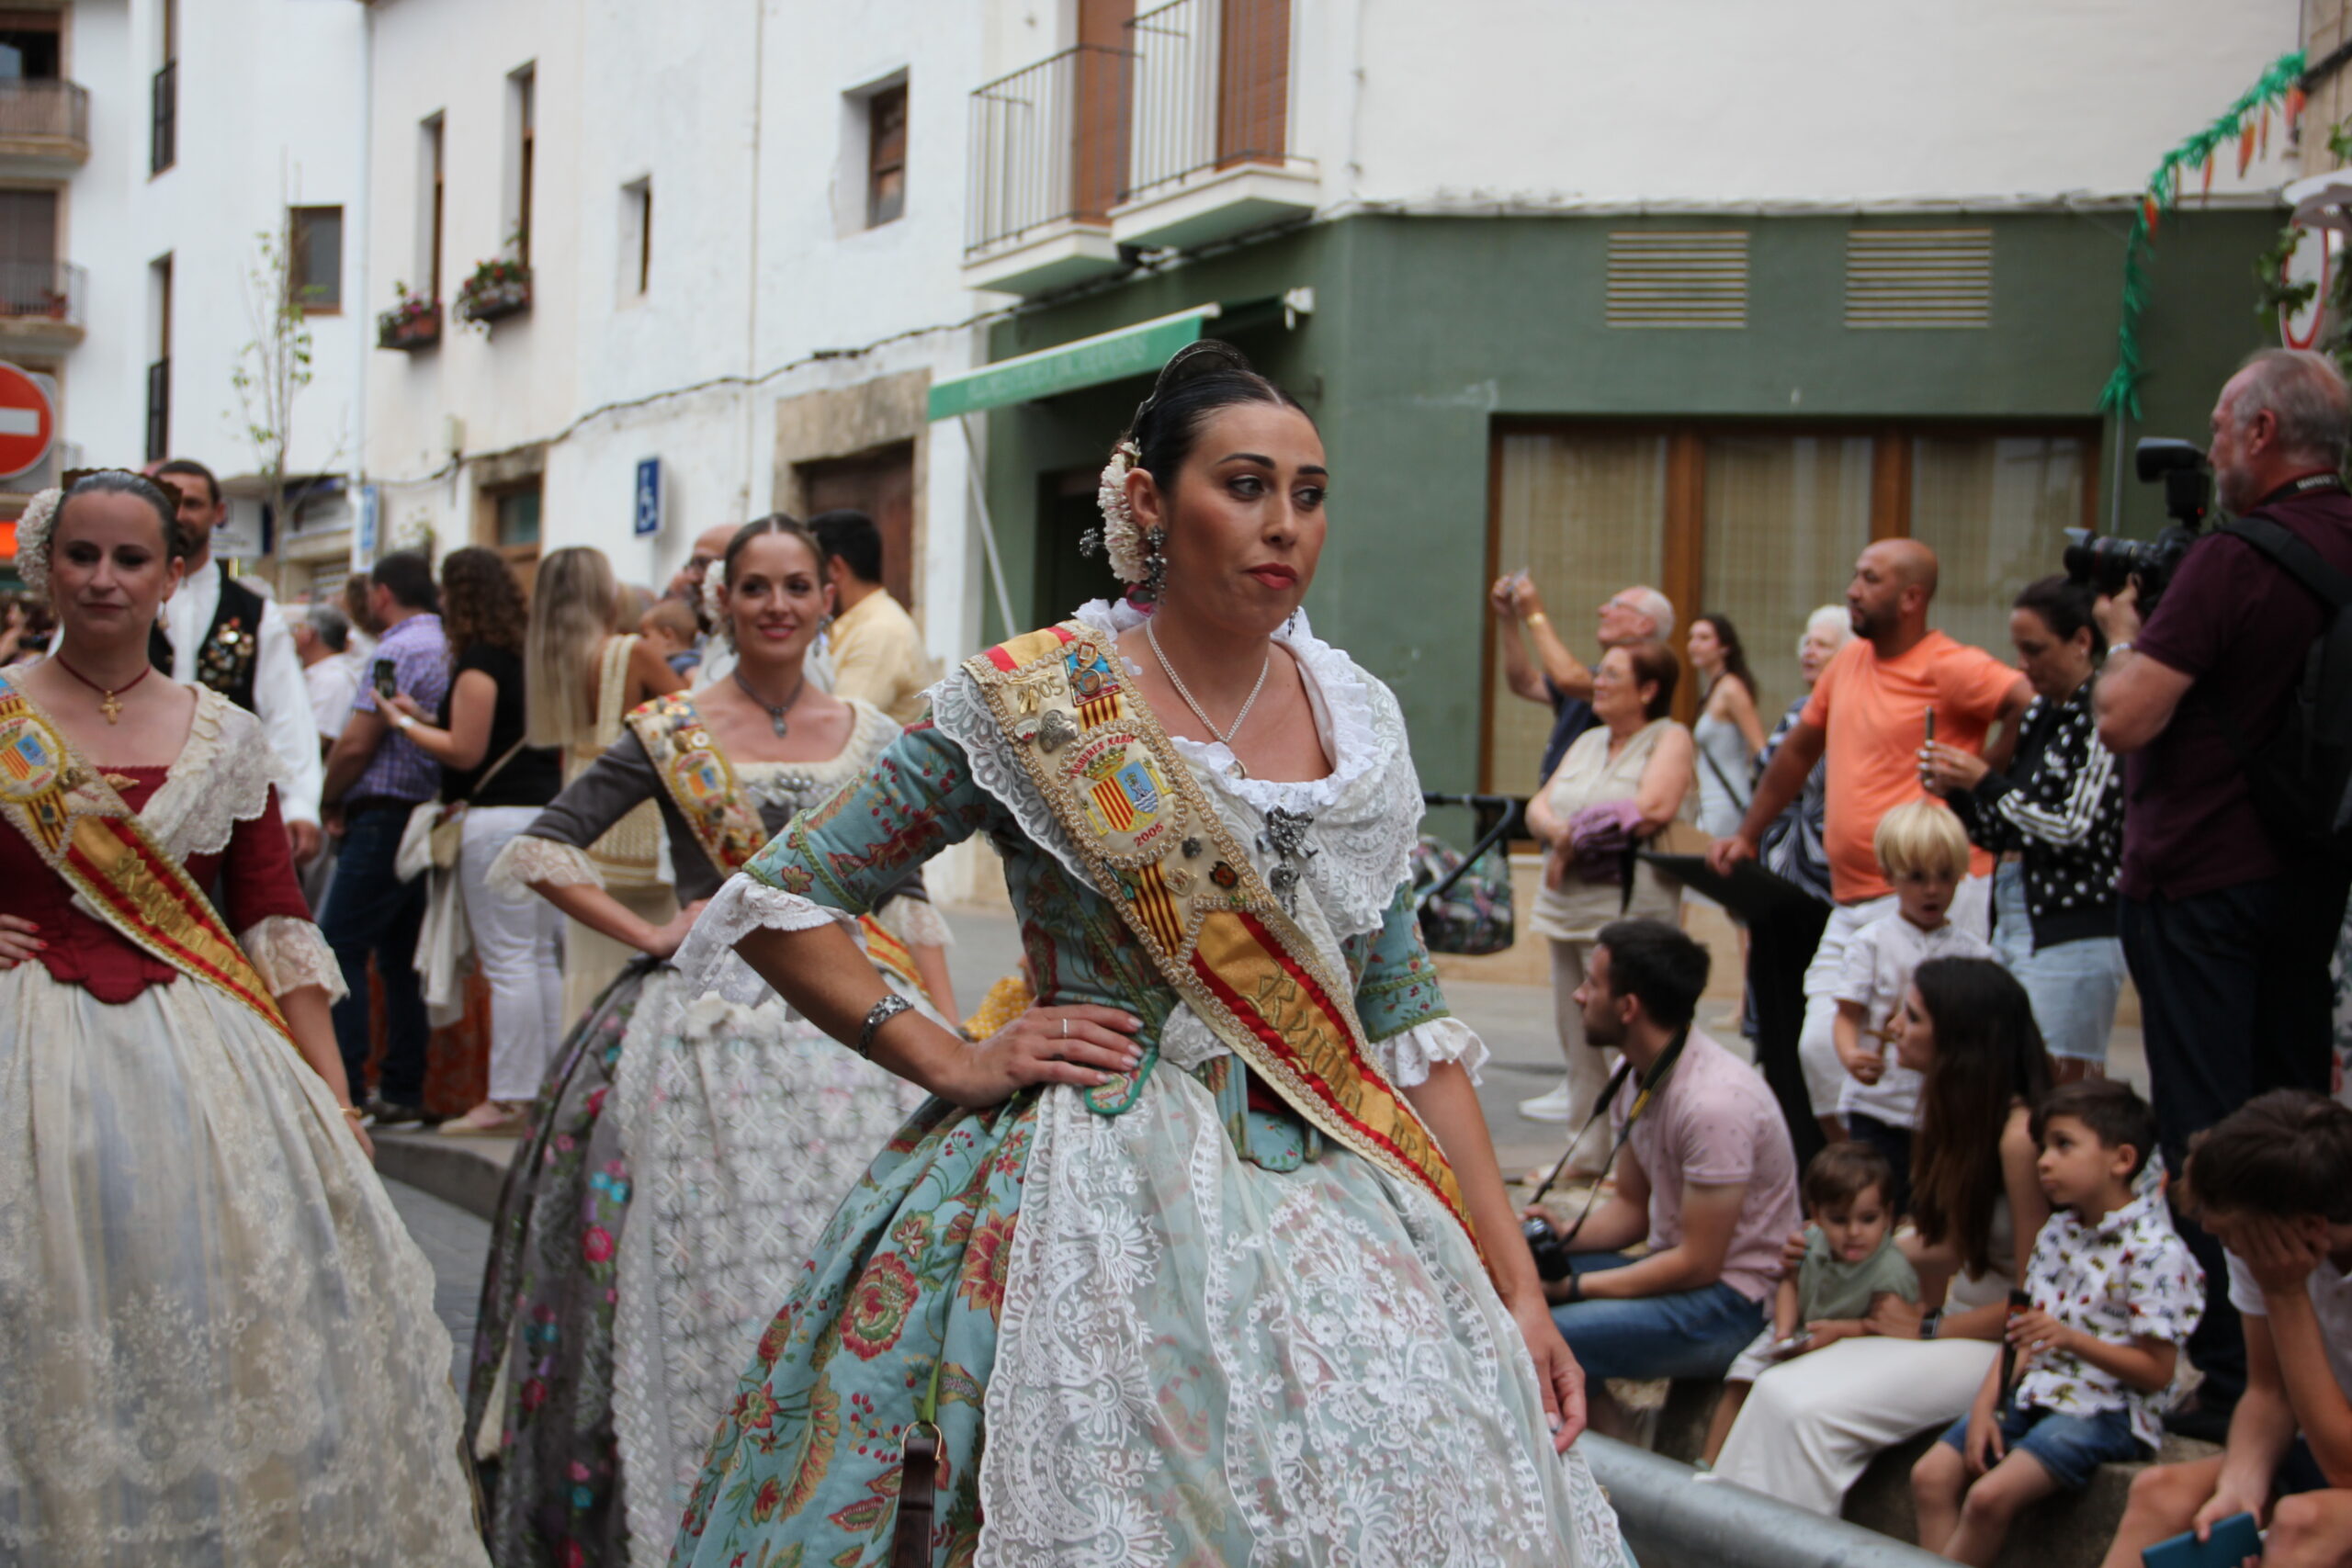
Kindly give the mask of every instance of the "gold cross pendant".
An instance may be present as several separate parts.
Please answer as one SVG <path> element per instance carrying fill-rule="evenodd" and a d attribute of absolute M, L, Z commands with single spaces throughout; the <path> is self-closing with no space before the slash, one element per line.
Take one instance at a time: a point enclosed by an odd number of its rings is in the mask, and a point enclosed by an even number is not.
<path fill-rule="evenodd" d="M 113 691 L 103 692 L 99 708 L 105 719 L 110 726 L 118 724 L 123 705 Z"/>

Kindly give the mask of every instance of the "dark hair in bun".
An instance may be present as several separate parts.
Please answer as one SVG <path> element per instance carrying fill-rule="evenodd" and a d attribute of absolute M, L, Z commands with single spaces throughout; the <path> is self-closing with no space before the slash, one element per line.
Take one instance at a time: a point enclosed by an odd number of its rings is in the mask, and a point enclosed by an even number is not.
<path fill-rule="evenodd" d="M 1170 490 L 1210 416 L 1220 408 L 1245 403 L 1261 403 L 1306 412 L 1296 400 L 1254 368 L 1238 347 L 1218 340 L 1200 340 L 1178 351 L 1163 367 L 1150 393 L 1139 403 L 1125 438 L 1136 447 L 1136 466 L 1148 471 L 1162 491 Z"/>

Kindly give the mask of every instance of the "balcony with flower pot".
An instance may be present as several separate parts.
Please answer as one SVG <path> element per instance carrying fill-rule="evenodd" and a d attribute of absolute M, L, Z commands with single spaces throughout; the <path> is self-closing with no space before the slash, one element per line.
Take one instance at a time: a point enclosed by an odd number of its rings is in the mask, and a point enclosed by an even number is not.
<path fill-rule="evenodd" d="M 442 328 L 441 302 L 409 291 L 403 284 L 396 284 L 396 304 L 378 315 L 378 347 L 411 353 L 432 347 L 440 342 Z"/>
<path fill-rule="evenodd" d="M 496 257 L 480 263 L 458 291 L 452 311 L 460 321 L 481 325 L 487 331 L 492 322 L 527 312 L 532 301 L 532 273 L 526 262 L 511 257 Z"/>

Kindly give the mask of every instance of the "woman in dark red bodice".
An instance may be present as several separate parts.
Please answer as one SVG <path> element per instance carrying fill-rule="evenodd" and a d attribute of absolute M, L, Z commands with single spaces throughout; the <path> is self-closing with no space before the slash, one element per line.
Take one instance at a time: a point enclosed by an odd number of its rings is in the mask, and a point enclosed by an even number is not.
<path fill-rule="evenodd" d="M 214 692 L 175 683 L 148 664 L 147 636 L 180 574 L 171 502 L 145 479 L 107 471 L 37 498 L 19 527 L 19 570 L 51 603 L 61 631 L 47 660 L 0 672 L 0 1560 L 35 1564 L 480 1562 L 430 1271 L 376 1178 L 348 1100 L 327 1011 L 342 983 L 293 877 L 260 722 Z"/>

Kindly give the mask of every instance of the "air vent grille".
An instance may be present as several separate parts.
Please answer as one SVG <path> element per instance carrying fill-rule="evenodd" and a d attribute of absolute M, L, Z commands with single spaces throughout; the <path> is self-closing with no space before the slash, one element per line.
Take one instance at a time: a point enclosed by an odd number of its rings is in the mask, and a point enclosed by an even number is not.
<path fill-rule="evenodd" d="M 1606 323 L 1613 329 L 1740 329 L 1747 325 L 1748 289 L 1748 234 L 1741 231 L 1665 231 L 1642 230 L 1611 232 L 1609 243 Z"/>
<path fill-rule="evenodd" d="M 1846 325 L 1853 329 L 1969 329 L 1990 327 L 1993 237 L 1990 229 L 1939 230 L 1850 230 L 1848 239 Z"/>

